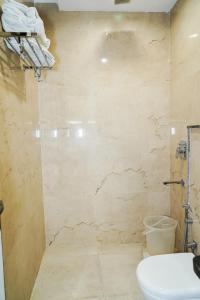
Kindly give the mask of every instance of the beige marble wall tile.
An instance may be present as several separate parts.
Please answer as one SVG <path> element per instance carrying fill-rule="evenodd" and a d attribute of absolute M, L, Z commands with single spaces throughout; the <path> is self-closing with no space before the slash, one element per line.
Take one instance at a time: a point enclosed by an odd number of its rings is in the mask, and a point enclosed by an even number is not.
<path fill-rule="evenodd" d="M 169 38 L 169 16 L 164 14 L 72 13 L 58 12 L 54 6 L 48 6 L 48 16 L 46 12 L 47 6 L 38 6 L 45 21 L 47 32 L 52 41 L 52 49 L 58 61 L 53 71 L 46 73 L 46 78 L 39 86 L 40 112 L 45 212 L 47 243 L 52 244 L 55 240 L 60 243 L 94 244 L 99 243 L 126 243 L 144 240 L 142 222 L 145 215 L 154 213 L 169 214 L 169 192 L 162 186 L 162 182 L 169 177 Z"/>
<path fill-rule="evenodd" d="M 36 139 L 35 132 L 38 127 L 38 108 L 37 89 L 33 76 L 29 73 L 24 74 L 22 71 L 10 71 L 6 62 L 9 64 L 10 58 L 2 57 L 4 52 L 0 51 L 1 60 L 0 73 L 0 175 L 1 192 L 0 197 L 4 202 L 5 208 L 2 219 L 3 252 L 4 256 L 5 270 L 6 300 L 25 300 L 29 299 L 40 264 L 44 249 L 45 244 L 44 231 L 44 217 L 42 200 L 41 152 L 40 141 Z"/>
<path fill-rule="evenodd" d="M 197 0 L 180 0 L 177 4 L 172 13 L 171 24 L 171 52 L 172 56 L 171 85 L 171 111 L 172 127 L 176 128 L 176 135 L 172 136 L 171 141 L 171 175 L 172 179 L 179 178 L 186 178 L 186 162 L 175 159 L 175 153 L 178 142 L 183 138 L 185 141 L 187 135 L 186 126 L 193 124 L 200 124 L 199 106 L 199 91 L 200 87 L 199 82 L 199 74 L 200 69 L 199 64 L 200 30 L 200 2 Z M 200 132 L 193 130 L 192 135 L 191 171 L 191 194 L 190 201 L 192 206 L 195 222 L 192 227 L 191 239 L 195 239 L 200 242 L 199 236 L 200 234 L 199 207 L 200 204 L 199 199 L 199 149 Z M 171 209 L 173 216 L 179 220 L 181 227 L 177 241 L 178 248 L 182 250 L 183 232 L 183 211 L 181 207 L 186 197 L 185 191 L 179 187 L 174 187 L 171 191 Z"/>

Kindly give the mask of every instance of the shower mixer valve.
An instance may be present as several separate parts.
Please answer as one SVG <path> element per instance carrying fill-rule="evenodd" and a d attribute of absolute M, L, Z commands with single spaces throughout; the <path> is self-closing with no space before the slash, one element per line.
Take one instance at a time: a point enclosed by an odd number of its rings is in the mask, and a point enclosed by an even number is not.
<path fill-rule="evenodd" d="M 187 248 L 187 249 L 191 249 L 191 251 L 195 254 L 196 251 L 198 247 L 198 243 L 194 240 L 193 241 L 186 244 Z"/>
<path fill-rule="evenodd" d="M 182 140 L 181 140 L 178 145 L 176 151 L 176 156 L 177 160 L 179 158 L 183 160 L 186 160 L 187 158 L 187 142 Z"/>

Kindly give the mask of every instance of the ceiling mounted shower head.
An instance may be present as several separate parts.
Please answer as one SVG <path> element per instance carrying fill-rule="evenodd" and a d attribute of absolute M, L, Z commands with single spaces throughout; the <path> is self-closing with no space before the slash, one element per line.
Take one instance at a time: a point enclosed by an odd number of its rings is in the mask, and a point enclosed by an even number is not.
<path fill-rule="evenodd" d="M 115 5 L 120 4 L 130 3 L 131 0 L 115 0 Z"/>

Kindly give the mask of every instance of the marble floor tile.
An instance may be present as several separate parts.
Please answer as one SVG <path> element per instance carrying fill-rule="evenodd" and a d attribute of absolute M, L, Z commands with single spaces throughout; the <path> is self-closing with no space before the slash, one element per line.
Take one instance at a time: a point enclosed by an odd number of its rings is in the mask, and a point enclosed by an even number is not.
<path fill-rule="evenodd" d="M 143 244 L 139 243 L 132 243 L 128 244 L 118 244 L 120 245 L 110 244 L 100 245 L 98 248 L 98 252 L 101 254 L 132 254 L 133 258 L 134 259 L 135 259 L 137 263 L 142 259 Z"/>
<path fill-rule="evenodd" d="M 32 294 L 31 300 L 118 300 L 143 300 L 140 292 L 138 288 L 135 273 L 136 267 L 142 256 L 142 246 L 139 244 L 109 245 L 94 247 L 82 247 L 82 251 L 80 246 L 58 245 L 54 244 L 46 250 L 37 279 Z"/>
<path fill-rule="evenodd" d="M 100 257 L 101 268 L 103 281 L 103 290 L 105 295 L 123 295 L 127 293 L 132 294 L 136 293 L 138 290 L 135 272 L 135 270 L 137 263 L 132 254 L 108 254 L 102 255 Z"/>
<path fill-rule="evenodd" d="M 106 298 L 103 300 L 144 300 L 144 299 L 141 294 L 133 294 L 131 295 L 128 294 L 124 295 L 117 295 L 104 297 Z"/>
<path fill-rule="evenodd" d="M 38 276 L 35 287 L 33 291 L 32 300 L 41 299 L 41 300 L 58 299 L 66 299 L 62 297 L 80 297 L 80 294 L 82 297 L 101 296 L 102 294 L 101 283 L 99 274 L 98 263 L 98 256 L 92 255 L 88 256 L 84 255 L 85 256 L 70 256 L 64 259 L 58 258 L 54 260 L 49 258 L 45 259 Z"/>
<path fill-rule="evenodd" d="M 143 296 L 141 294 L 137 294 L 131 295 L 125 294 L 127 295 L 118 295 L 106 296 L 95 298 L 84 298 L 72 299 L 75 300 L 144 300 Z"/>

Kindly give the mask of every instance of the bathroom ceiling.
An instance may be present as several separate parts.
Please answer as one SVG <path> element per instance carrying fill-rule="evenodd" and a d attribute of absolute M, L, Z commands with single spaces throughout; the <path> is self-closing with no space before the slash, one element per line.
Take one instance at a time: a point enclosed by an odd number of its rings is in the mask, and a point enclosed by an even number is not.
<path fill-rule="evenodd" d="M 132 0 L 128 3 L 115 5 L 113 0 L 34 0 L 35 3 L 58 3 L 59 10 L 68 11 L 104 11 L 139 12 L 169 12 L 173 7 L 178 0 Z"/>

